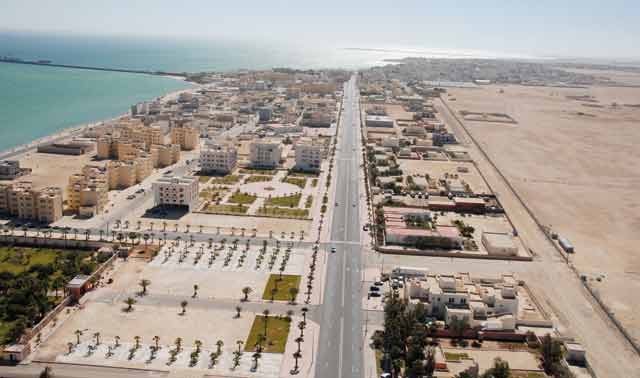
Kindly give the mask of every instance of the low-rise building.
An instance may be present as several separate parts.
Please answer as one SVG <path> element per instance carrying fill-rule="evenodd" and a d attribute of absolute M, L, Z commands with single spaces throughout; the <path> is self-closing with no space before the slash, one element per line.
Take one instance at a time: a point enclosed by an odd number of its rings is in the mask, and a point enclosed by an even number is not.
<path fill-rule="evenodd" d="M 154 196 L 154 201 L 156 206 L 175 206 L 186 207 L 191 211 L 197 206 L 198 200 L 198 194 L 199 180 L 191 176 L 164 176 L 155 181 L 152 185 Z"/>
<path fill-rule="evenodd" d="M 169 145 L 155 145 L 151 146 L 150 151 L 151 156 L 152 164 L 154 168 L 163 168 L 172 165 L 176 163 L 180 160 L 181 149 L 179 145 L 175 144 Z"/>
<path fill-rule="evenodd" d="M 208 143 L 200 153 L 200 164 L 202 172 L 228 173 L 235 169 L 237 162 L 237 149 L 233 143 Z"/>
<path fill-rule="evenodd" d="M 31 220 L 46 223 L 51 223 L 60 219 L 63 214 L 63 208 L 62 189 L 55 187 L 48 187 L 41 189 L 34 189 L 31 182 L 21 182 L 10 185 L 4 185 L 0 186 L 0 211 L 5 212 L 20 219 Z"/>
<path fill-rule="evenodd" d="M 518 284 L 512 275 L 505 275 L 498 279 L 486 280 L 474 280 L 467 273 L 447 274 L 436 275 L 430 274 L 425 277 L 417 277 L 407 280 L 403 295 L 410 305 L 422 304 L 428 314 L 443 320 L 449 325 L 454 318 L 465 321 L 469 327 L 479 327 L 490 329 L 513 330 L 516 325 L 516 320 L 519 314 L 519 305 Z"/>
<path fill-rule="evenodd" d="M 271 140 L 255 140 L 250 145 L 250 155 L 249 157 L 251 166 L 258 168 L 275 168 L 279 166 L 282 155 L 282 147 L 279 141 Z"/>
<path fill-rule="evenodd" d="M 423 209 L 418 208 L 398 207 L 383 207 L 385 222 L 385 240 L 387 244 L 411 246 L 421 249 L 433 248 L 444 249 L 454 249 L 459 248 L 462 244 L 462 238 L 457 227 L 451 226 L 435 225 L 426 219 L 429 212 Z"/>
<path fill-rule="evenodd" d="M 21 176 L 30 174 L 33 171 L 29 168 L 20 168 L 20 162 L 16 160 L 6 160 L 0 162 L 0 180 L 12 180 Z"/>
<path fill-rule="evenodd" d="M 489 255 L 502 256 L 516 256 L 518 252 L 518 248 L 514 241 L 513 236 L 507 233 L 497 232 L 491 232 L 483 231 L 481 238 L 482 243 Z"/>
<path fill-rule="evenodd" d="M 394 119 L 388 116 L 367 115 L 365 119 L 365 125 L 368 127 L 373 127 L 392 128 L 396 125 Z"/>

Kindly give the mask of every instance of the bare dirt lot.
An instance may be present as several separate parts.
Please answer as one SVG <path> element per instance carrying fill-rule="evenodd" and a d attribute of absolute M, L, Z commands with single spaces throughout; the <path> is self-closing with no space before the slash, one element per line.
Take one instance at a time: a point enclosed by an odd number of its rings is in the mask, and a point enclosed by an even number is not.
<path fill-rule="evenodd" d="M 578 269 L 592 277 L 601 276 L 602 282 L 593 281 L 605 302 L 636 339 L 640 341 L 640 296 L 628 296 L 628 292 L 640 291 L 640 255 L 636 252 L 640 225 L 640 199 L 638 189 L 640 182 L 640 127 L 640 109 L 621 104 L 640 104 L 640 88 L 597 87 L 582 89 L 493 85 L 472 90 L 450 89 L 457 102 L 447 102 L 456 112 L 463 109 L 481 112 L 505 112 L 519 121 L 518 127 L 506 127 L 502 124 L 465 121 L 467 127 L 543 224 L 548 225 L 557 233 L 568 238 L 574 244 L 576 253 L 572 260 Z M 566 96 L 591 96 L 601 107 L 585 107 L 583 102 Z"/>

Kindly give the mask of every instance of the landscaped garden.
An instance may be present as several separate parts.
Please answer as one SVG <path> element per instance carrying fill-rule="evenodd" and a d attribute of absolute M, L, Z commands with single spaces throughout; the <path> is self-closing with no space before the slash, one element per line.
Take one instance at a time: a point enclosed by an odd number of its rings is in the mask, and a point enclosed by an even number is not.
<path fill-rule="evenodd" d="M 217 214 L 227 214 L 231 215 L 246 214 L 249 208 L 250 207 L 239 204 L 235 205 L 227 204 L 221 204 L 219 205 L 211 204 L 205 207 L 204 212 L 208 213 Z"/>
<path fill-rule="evenodd" d="M 92 252 L 82 251 L 39 248 L 4 247 L 0 249 L 0 345 L 13 342 L 28 328 L 34 325 L 62 299 L 64 286 L 74 277 L 79 274 L 90 274 L 110 255 L 98 255 L 94 256 Z"/>
<path fill-rule="evenodd" d="M 225 175 L 227 176 L 218 177 L 214 177 L 211 181 L 212 184 L 227 185 L 232 185 L 240 181 L 240 179 L 244 176 L 236 175 Z"/>
<path fill-rule="evenodd" d="M 234 192 L 228 201 L 228 202 L 232 203 L 241 204 L 252 204 L 257 198 L 257 196 L 251 194 L 245 193 L 243 193 L 238 190 L 238 191 Z"/>
<path fill-rule="evenodd" d="M 274 299 L 273 300 L 291 301 L 296 298 L 294 294 L 291 290 L 293 287 L 296 291 L 296 295 L 299 288 L 301 278 L 299 275 L 271 274 L 263 293 L 263 299 L 268 300 Z"/>
<path fill-rule="evenodd" d="M 275 197 L 270 197 L 265 200 L 265 204 L 268 206 L 274 206 L 289 207 L 294 208 L 292 207 L 297 207 L 303 194 L 298 193 L 291 195 L 287 196 Z"/>
<path fill-rule="evenodd" d="M 275 207 L 270 207 L 262 207 L 257 210 L 256 215 L 271 217 L 283 218 L 287 218 L 302 219 L 308 218 L 310 212 L 306 209 L 289 208 Z"/>
<path fill-rule="evenodd" d="M 245 179 L 245 184 L 249 183 L 260 182 L 264 182 L 271 181 L 272 177 L 271 176 L 259 175 L 251 175 Z"/>
<path fill-rule="evenodd" d="M 283 181 L 283 182 L 298 186 L 299 187 L 303 189 L 306 185 L 306 178 L 295 177 L 287 176 Z"/>
<path fill-rule="evenodd" d="M 245 174 L 249 174 L 270 175 L 275 175 L 277 171 L 270 169 L 262 169 L 252 168 L 254 169 L 246 168 L 242 168 L 241 170 L 240 168 L 240 173 Z"/>
<path fill-rule="evenodd" d="M 266 316 L 259 315 L 255 317 L 251 330 L 244 345 L 245 352 L 253 352 L 258 345 L 262 345 L 262 351 L 268 353 L 284 353 L 287 340 L 291 324 L 290 320 L 284 317 L 270 316 L 266 312 Z"/>

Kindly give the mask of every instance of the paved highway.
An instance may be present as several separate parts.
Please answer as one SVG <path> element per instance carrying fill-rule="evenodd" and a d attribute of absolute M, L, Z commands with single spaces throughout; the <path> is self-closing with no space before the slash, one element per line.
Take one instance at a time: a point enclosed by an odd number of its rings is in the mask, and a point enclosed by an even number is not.
<path fill-rule="evenodd" d="M 320 317 L 321 332 L 316 367 L 316 377 L 363 377 L 363 352 L 361 298 L 361 259 L 359 201 L 359 189 L 358 185 L 360 172 L 359 163 L 360 127 L 356 81 L 354 76 L 345 86 L 344 105 L 338 139 L 334 179 L 336 180 L 336 201 L 338 205 L 334 207 L 331 234 L 331 245 L 335 246 L 337 251 L 328 257 L 326 283 Z"/>

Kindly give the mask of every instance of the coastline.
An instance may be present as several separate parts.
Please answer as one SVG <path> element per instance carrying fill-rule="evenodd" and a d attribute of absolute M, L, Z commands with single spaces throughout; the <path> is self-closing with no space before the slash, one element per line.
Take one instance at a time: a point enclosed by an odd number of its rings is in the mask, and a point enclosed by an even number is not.
<path fill-rule="evenodd" d="M 39 144 L 64 141 L 80 135 L 88 129 L 102 126 L 106 123 L 114 122 L 129 116 L 129 112 L 124 112 L 114 117 L 96 121 L 92 123 L 76 125 L 61 129 L 53 133 L 33 140 L 27 143 L 11 147 L 0 151 L 0 160 L 11 159 L 30 152 L 36 150 Z M 191 91 L 198 87 L 198 84 L 187 82 L 185 78 L 173 76 L 165 76 L 188 83 L 193 87 L 185 89 L 169 92 L 155 98 L 164 99 L 168 97 L 173 97 L 177 96 L 181 93 Z"/>

